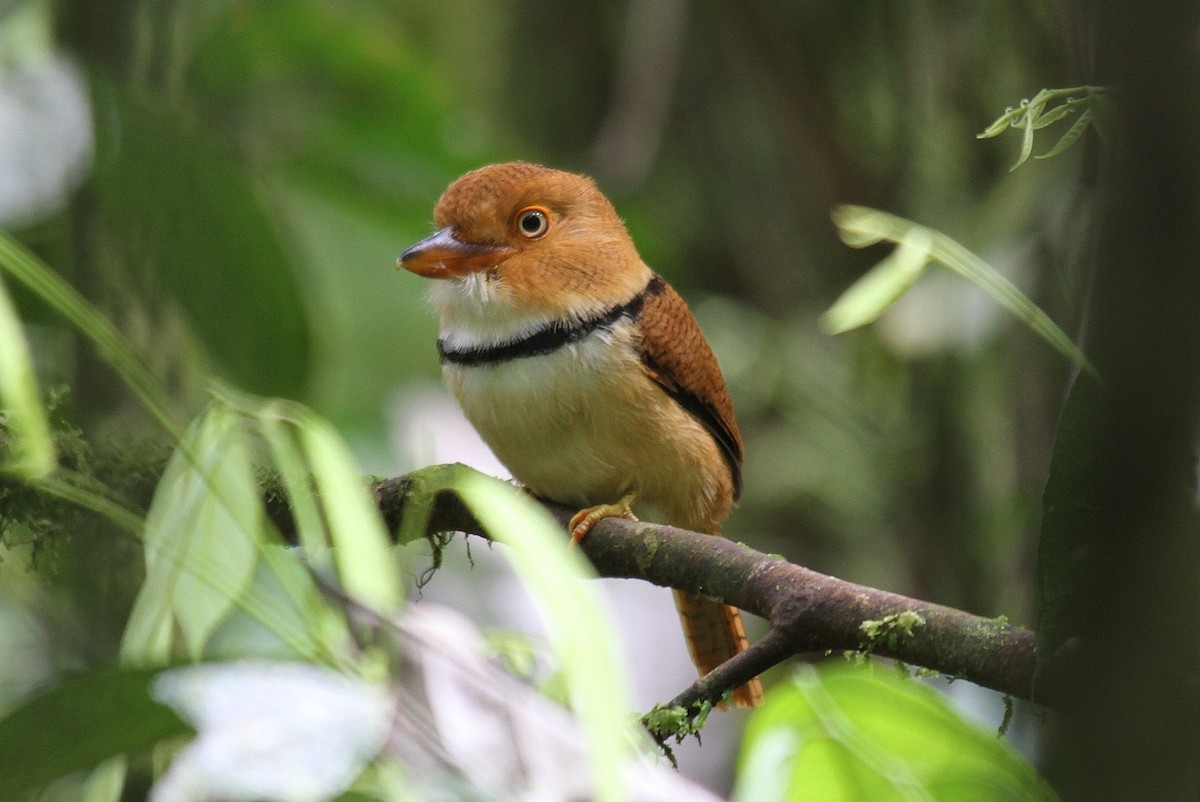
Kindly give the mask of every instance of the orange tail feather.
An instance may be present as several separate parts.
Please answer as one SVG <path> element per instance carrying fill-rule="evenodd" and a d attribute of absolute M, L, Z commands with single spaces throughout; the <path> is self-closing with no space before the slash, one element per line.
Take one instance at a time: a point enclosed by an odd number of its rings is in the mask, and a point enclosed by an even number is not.
<path fill-rule="evenodd" d="M 693 661 L 702 677 L 730 658 L 748 648 L 749 644 L 739 610 L 735 607 L 725 605 L 675 590 L 674 596 L 684 633 Z M 759 678 L 755 678 L 733 691 L 733 704 L 737 707 L 752 707 L 760 704 L 764 695 Z"/>

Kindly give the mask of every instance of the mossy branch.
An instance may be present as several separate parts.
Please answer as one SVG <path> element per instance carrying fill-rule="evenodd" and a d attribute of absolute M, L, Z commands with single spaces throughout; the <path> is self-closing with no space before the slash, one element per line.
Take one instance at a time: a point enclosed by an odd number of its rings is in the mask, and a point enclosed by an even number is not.
<path fill-rule="evenodd" d="M 1053 705 L 1064 697 L 1056 677 L 1063 673 L 1038 664 L 1034 632 L 997 620 L 831 577 L 725 539 L 651 523 L 609 517 L 595 525 L 581 547 L 601 576 L 639 579 L 729 603 L 769 621 L 769 631 L 750 648 L 687 688 L 669 703 L 695 711 L 705 702 L 717 703 L 724 692 L 798 654 L 853 651 L 887 657 L 1019 697 Z M 437 549 L 446 542 L 435 537 L 438 533 L 461 532 L 486 537 L 485 531 L 452 492 L 430 492 L 439 471 L 459 470 L 459 466 L 435 466 L 405 476 L 373 482 L 371 488 L 380 513 L 393 536 L 428 537 Z M 263 478 L 263 496 L 269 516 L 286 539 L 296 535 L 286 494 L 267 477 Z M 131 483 L 144 486 L 146 498 L 156 481 L 153 470 L 142 470 Z M 577 510 L 552 503 L 546 507 L 563 524 Z M 10 516 L 16 505 L 6 504 Z"/>
<path fill-rule="evenodd" d="M 607 518 L 596 524 L 581 546 L 601 576 L 638 579 L 720 600 L 767 619 L 770 631 L 747 651 L 691 685 L 671 702 L 689 709 L 720 700 L 723 692 L 798 654 L 851 650 L 889 657 L 1018 697 L 1052 704 L 1059 695 L 1045 670 L 1037 671 L 1034 633 L 1005 622 L 831 577 L 725 539 L 653 523 Z M 421 511 L 426 518 L 425 535 L 456 530 L 485 538 L 487 534 L 452 493 L 437 493 L 431 506 Z M 384 480 L 371 486 L 379 509 L 392 532 L 399 532 L 413 488 L 422 482 L 421 473 Z M 290 518 L 282 502 L 275 502 L 269 511 L 283 533 L 290 532 Z M 576 510 L 558 505 L 546 506 L 564 524 Z"/>

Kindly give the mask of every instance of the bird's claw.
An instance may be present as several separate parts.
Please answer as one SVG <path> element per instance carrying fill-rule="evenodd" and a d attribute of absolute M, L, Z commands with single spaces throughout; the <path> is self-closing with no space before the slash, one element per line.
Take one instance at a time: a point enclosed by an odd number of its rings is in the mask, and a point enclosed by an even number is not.
<path fill-rule="evenodd" d="M 576 546 L 584 539 L 597 522 L 608 517 L 619 517 L 637 521 L 637 519 L 631 510 L 639 495 L 635 492 L 631 492 L 615 503 L 598 505 L 582 509 L 573 516 L 568 524 L 571 534 L 570 546 Z"/>

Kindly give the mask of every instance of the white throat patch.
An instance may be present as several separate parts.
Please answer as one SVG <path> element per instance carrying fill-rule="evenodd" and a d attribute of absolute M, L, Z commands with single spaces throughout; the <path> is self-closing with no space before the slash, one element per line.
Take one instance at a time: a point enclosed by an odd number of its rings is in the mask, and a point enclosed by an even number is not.
<path fill-rule="evenodd" d="M 521 301 L 513 297 L 510 288 L 494 277 L 481 272 L 450 280 L 434 281 L 429 290 L 429 298 L 439 314 L 440 320 L 439 338 L 450 350 L 466 350 L 507 344 L 522 339 L 554 323 L 570 322 L 554 311 L 523 309 Z M 606 308 L 598 302 L 582 303 L 572 317 L 584 318 L 602 311 Z"/>

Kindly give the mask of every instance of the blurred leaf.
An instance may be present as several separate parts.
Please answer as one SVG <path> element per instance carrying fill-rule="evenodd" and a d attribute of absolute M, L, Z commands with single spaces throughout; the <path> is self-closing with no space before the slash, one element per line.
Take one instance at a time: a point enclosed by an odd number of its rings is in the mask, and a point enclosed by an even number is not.
<path fill-rule="evenodd" d="M 48 266 L 10 237 L 0 231 L 0 266 L 65 318 L 95 345 L 100 355 L 117 373 L 167 431 L 176 435 L 176 413 L 163 386 L 107 319 L 102 316 L 72 287 Z"/>
<path fill-rule="evenodd" d="M 788 790 L 793 781 L 792 764 L 801 742 L 795 733 L 784 727 L 776 727 L 768 732 L 757 737 L 752 751 L 743 741 L 744 758 L 738 774 L 738 780 L 730 802 L 771 802 L 789 799 Z M 777 691 L 773 688 L 771 693 L 772 697 Z"/>
<path fill-rule="evenodd" d="M 152 273 L 148 294 L 158 290 L 169 293 L 186 309 L 193 328 L 233 381 L 260 393 L 298 396 L 304 389 L 311 342 L 300 291 L 276 227 L 265 211 L 250 177 L 208 133 L 144 99 L 112 94 L 108 105 L 98 103 L 97 115 L 101 126 L 111 114 L 116 129 L 101 137 L 93 188 L 105 219 L 122 241 L 122 251 L 145 261 L 140 267 Z"/>
<path fill-rule="evenodd" d="M 300 659 L 328 664 L 337 662 L 329 654 L 350 643 L 343 612 L 331 607 L 314 579 L 314 565 L 308 554 L 281 543 L 269 543 L 262 548 L 257 569 L 240 610 L 223 623 L 209 643 L 207 652 L 214 657 L 258 656 L 274 659 Z M 255 610 L 269 610 L 272 614 L 268 620 Z"/>
<path fill-rule="evenodd" d="M 281 802 L 319 802 L 344 791 L 386 743 L 394 707 L 384 688 L 325 668 L 296 662 L 243 661 L 178 668 L 162 673 L 155 682 L 154 693 L 196 726 L 197 738 L 177 754 L 153 791 L 156 799 L 277 800 Z"/>
<path fill-rule="evenodd" d="M 412 29 L 401 22 L 401 15 L 371 4 L 258 4 L 240 5 L 223 26 L 219 25 L 197 54 L 191 79 L 214 126 L 225 126 L 252 145 L 254 155 L 360 217 L 394 226 L 398 218 L 427 222 L 431 203 L 451 179 L 479 163 L 480 157 L 463 145 L 464 128 L 452 125 L 453 97 L 438 81 L 439 74 L 417 50 Z"/>
<path fill-rule="evenodd" d="M 929 262 L 930 237 L 927 231 L 914 227 L 906 233 L 895 250 L 846 290 L 822 317 L 822 324 L 827 333 L 837 334 L 871 323 L 909 289 L 921 276 Z"/>
<path fill-rule="evenodd" d="M 120 802 L 127 774 L 128 761 L 125 755 L 108 759 L 90 773 L 82 788 L 79 802 Z"/>
<path fill-rule="evenodd" d="M 921 229 L 928 234 L 928 253 L 930 258 L 971 281 L 998 302 L 1059 352 L 1090 374 L 1096 375 L 1094 368 L 1074 343 L 1045 313 L 1010 282 L 980 258 L 953 239 L 938 231 L 922 227 L 911 221 L 880 211 L 858 206 L 842 206 L 835 209 L 834 220 L 841 229 L 851 231 L 855 241 L 872 239 L 902 243 L 914 230 Z"/>
<path fill-rule="evenodd" d="M 21 704 L 0 721 L 0 800 L 13 799 L 65 775 L 94 768 L 106 759 L 149 748 L 167 738 L 187 734 L 189 729 L 170 708 L 153 701 L 149 687 L 157 672 L 103 669 L 68 678 Z"/>
<path fill-rule="evenodd" d="M 737 799 L 763 800 L 894 800 L 1056 800 L 1053 790 L 1006 742 L 960 718 L 943 696 L 921 683 L 862 668 L 839 666 L 817 670 L 806 666 L 789 682 L 773 688 L 762 707 L 751 714 L 742 747 Z M 762 777 L 757 771 L 784 771 L 785 783 L 781 788 L 776 777 Z M 763 795 L 750 797 L 740 790 L 744 787 L 763 789 Z"/>
<path fill-rule="evenodd" d="M 262 526 L 261 501 L 238 418 L 215 405 L 193 437 L 182 444 L 191 452 L 185 459 L 169 465 L 147 516 L 145 543 L 148 550 L 174 551 L 167 541 L 178 538 L 187 551 L 181 562 L 189 568 L 179 574 L 174 590 L 174 613 L 190 657 L 198 659 L 215 628 L 230 613 L 237 598 L 249 583 L 255 569 L 257 538 Z M 214 589 L 208 577 L 220 573 L 227 585 Z"/>
<path fill-rule="evenodd" d="M 40 478 L 52 473 L 57 462 L 48 419 L 40 400 L 33 363 L 20 321 L 4 283 L 0 280 L 0 433 L 8 435 L 0 444 L 0 467 L 27 478 Z"/>
<path fill-rule="evenodd" d="M 871 210 L 859 206 L 845 205 L 839 205 L 832 210 L 831 217 L 843 242 L 850 247 L 861 249 L 881 242 L 884 238 L 879 226 L 869 213 Z"/>
<path fill-rule="evenodd" d="M 302 431 L 312 414 L 303 404 L 283 399 L 263 399 L 230 386 L 217 383 L 213 394 L 224 404 L 244 417 L 264 440 L 273 463 L 281 477 L 288 497 L 287 503 L 295 522 L 298 540 L 308 551 L 306 559 L 320 563 L 331 544 L 315 490 L 312 469 L 304 451 Z M 320 567 L 333 568 L 331 563 Z"/>
<path fill-rule="evenodd" d="M 327 605 L 313 578 L 314 571 L 331 575 L 340 564 L 343 584 L 373 588 L 367 591 L 384 599 L 401 592 L 386 533 L 371 531 L 379 526 L 368 517 L 363 524 L 357 516 L 374 514 L 373 506 L 365 513 L 360 507 L 362 487 L 356 470 L 341 463 L 325 465 L 320 469 L 352 473 L 353 486 L 343 486 L 331 497 L 319 496 L 311 433 L 314 426 L 329 428 L 302 405 L 281 399 L 261 399 L 228 386 L 218 386 L 213 390 L 219 401 L 242 417 L 242 424 L 262 437 L 283 483 L 289 509 L 295 521 L 302 552 L 272 544 L 259 552 L 264 561 L 248 596 L 263 594 L 286 597 L 295 629 L 306 629 L 312 648 L 296 653 L 314 658 L 337 648 L 348 639 L 345 619 Z M 334 550 L 335 544 L 353 541 L 348 550 L 359 556 L 345 556 L 346 550 Z M 337 434 L 329 430 L 318 437 L 337 441 Z M 283 492 L 273 483 L 263 490 L 269 494 Z M 377 540 L 384 541 L 378 551 L 371 545 Z M 346 576 L 352 565 L 355 576 Z M 331 508 L 330 503 L 350 506 Z M 343 527 L 335 534 L 333 527 Z"/>
<path fill-rule="evenodd" d="M 220 404 L 213 404 L 189 429 L 159 483 L 147 515 L 144 539 L 147 566 L 145 582 L 128 623 L 123 651 L 124 658 L 161 661 L 169 657 L 170 622 L 177 622 L 191 658 L 201 657 L 205 643 L 245 591 L 254 575 L 262 520 L 261 502 L 237 415 Z"/>
<path fill-rule="evenodd" d="M 286 488 L 290 510 L 296 523 L 297 540 L 307 550 L 307 558 L 319 567 L 332 568 L 323 558 L 330 545 L 325 525 L 314 490 L 310 466 L 304 457 L 296 426 L 306 413 L 296 405 L 276 398 L 246 410 L 255 416 L 259 428 L 270 450 L 272 461 L 278 470 Z"/>
<path fill-rule="evenodd" d="M 236 3 L 217 16 L 188 69 L 188 88 L 207 127 L 236 145 L 263 180 L 273 214 L 287 226 L 289 244 L 300 256 L 308 298 L 315 349 L 309 368 L 313 379 L 307 399 L 352 439 L 366 434 L 383 449 L 381 412 L 394 400 L 396 378 L 437 368 L 417 342 L 432 346 L 434 325 L 413 276 L 396 277 L 393 268 L 398 251 L 428 233 L 433 203 L 454 177 L 504 154 L 490 149 L 495 121 L 461 95 L 441 60 L 462 61 L 434 43 L 441 35 L 465 46 L 459 19 L 480 26 L 490 16 L 508 16 L 504 9 L 435 10 L 410 5 L 354 1 L 343 3 Z M 490 32 L 482 34 L 490 43 L 500 41 Z M 486 63 L 479 52 L 471 63 Z"/>
<path fill-rule="evenodd" d="M 311 615 L 314 592 L 297 578 L 294 566 L 267 552 L 260 541 L 263 519 L 258 484 L 250 465 L 243 431 L 245 419 L 226 406 L 216 401 L 192 426 L 171 459 L 154 495 L 146 527 L 147 576 L 136 600 L 121 645 L 121 660 L 138 664 L 160 664 L 171 658 L 177 624 L 193 657 L 204 655 L 206 642 L 227 619 L 235 607 L 245 612 L 286 648 L 288 655 L 316 661 L 322 659 L 322 622 Z M 266 556 L 267 566 L 262 569 L 258 558 Z"/>
<path fill-rule="evenodd" d="M 459 495 L 492 538 L 511 547 L 506 553 L 526 590 L 531 594 L 547 624 L 569 691 L 570 699 L 583 727 L 591 760 L 595 798 L 609 801 L 627 798 L 621 770 L 630 755 L 631 704 L 613 628 L 593 585 L 588 582 L 595 574 L 579 552 L 568 548 L 565 533 L 546 511 L 515 488 L 500 481 L 462 468 L 452 482 Z"/>
<path fill-rule="evenodd" d="M 305 457 L 310 466 L 326 519 L 339 575 L 346 590 L 353 598 L 385 617 L 391 614 L 401 603 L 403 596 L 392 545 L 376 507 L 345 443 L 327 422 L 310 413 L 305 413 L 297 423 Z"/>

